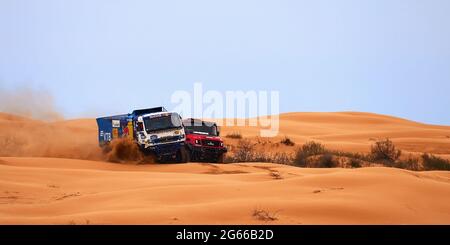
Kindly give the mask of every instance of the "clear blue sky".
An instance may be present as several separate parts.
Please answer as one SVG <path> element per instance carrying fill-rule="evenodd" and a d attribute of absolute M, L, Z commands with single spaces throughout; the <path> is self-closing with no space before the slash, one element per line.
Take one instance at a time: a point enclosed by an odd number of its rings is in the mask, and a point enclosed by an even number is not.
<path fill-rule="evenodd" d="M 279 0 L 267 1 L 193 1 L 67 0 L 0 0 L 0 89 L 5 90 L 29 86 L 48 91 L 54 95 L 56 103 L 67 117 L 127 112 L 132 108 L 159 105 L 170 106 L 170 95 L 176 89 L 191 90 L 194 82 L 203 82 L 204 88 L 222 91 L 242 89 L 280 90 L 281 111 L 364 111 L 394 115 L 418 121 L 450 125 L 450 0 L 365 0 L 343 1 L 334 0 L 286 1 Z"/>

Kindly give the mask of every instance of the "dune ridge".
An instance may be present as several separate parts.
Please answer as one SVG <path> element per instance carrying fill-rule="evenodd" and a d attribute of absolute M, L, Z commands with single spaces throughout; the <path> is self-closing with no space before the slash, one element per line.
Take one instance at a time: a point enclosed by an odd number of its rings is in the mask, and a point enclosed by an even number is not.
<path fill-rule="evenodd" d="M 321 142 L 331 149 L 355 152 L 368 152 L 373 142 L 380 139 L 389 138 L 401 149 L 406 153 L 421 153 L 425 152 L 442 155 L 444 157 L 450 157 L 450 126 L 424 124 L 390 116 L 363 112 L 332 112 L 328 113 L 316 112 L 294 112 L 280 115 L 280 128 L 278 136 L 270 140 L 274 142 L 278 141 L 287 136 L 298 144 L 302 144 L 312 140 Z M 224 135 L 234 132 L 239 132 L 245 137 L 258 137 L 261 127 L 242 127 L 235 126 L 231 127 L 223 127 L 222 132 Z"/>

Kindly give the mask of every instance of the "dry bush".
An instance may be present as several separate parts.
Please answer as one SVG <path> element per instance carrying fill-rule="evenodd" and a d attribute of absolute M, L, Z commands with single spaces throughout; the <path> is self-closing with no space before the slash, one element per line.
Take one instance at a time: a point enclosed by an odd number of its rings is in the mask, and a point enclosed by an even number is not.
<path fill-rule="evenodd" d="M 279 152 L 272 154 L 264 152 L 254 152 L 252 159 L 251 157 L 251 162 L 265 162 L 283 164 L 289 165 L 292 164 L 292 158 L 290 154 L 283 152 Z"/>
<path fill-rule="evenodd" d="M 374 161 L 380 161 L 384 163 L 385 165 L 389 166 L 393 166 L 393 165 L 399 158 L 401 154 L 401 150 L 396 149 L 396 148 L 393 142 L 387 138 L 388 139 L 376 141 L 375 144 L 372 145 L 371 150 L 371 156 Z"/>
<path fill-rule="evenodd" d="M 255 161 L 255 153 L 254 146 L 251 141 L 243 139 L 244 140 L 239 140 L 238 144 L 237 144 L 235 153 L 233 155 L 233 161 L 238 162 L 250 162 Z"/>
<path fill-rule="evenodd" d="M 334 156 L 330 153 L 325 153 L 321 155 L 319 155 L 311 156 L 307 158 L 305 167 L 312 168 L 331 168 L 338 167 L 339 165 L 339 160 Z"/>
<path fill-rule="evenodd" d="M 307 161 L 310 156 L 321 155 L 327 152 L 324 146 L 320 143 L 315 142 L 313 141 L 309 141 L 311 142 L 307 142 L 297 149 L 293 163 L 298 166 L 303 167 L 307 167 L 308 163 L 308 161 Z"/>
<path fill-rule="evenodd" d="M 352 168 L 358 168 L 362 167 L 362 161 L 359 159 L 354 158 L 350 158 L 349 163 L 349 164 L 351 167 Z"/>
<path fill-rule="evenodd" d="M 382 164 L 385 166 L 417 171 L 422 170 L 450 170 L 450 161 L 431 154 L 424 153 L 420 159 L 416 157 L 410 156 L 400 160 L 401 151 L 395 147 L 392 141 L 388 139 L 376 142 L 371 148 L 371 152 L 367 154 L 331 150 L 327 149 L 320 143 L 312 141 L 306 143 L 297 149 L 294 155 L 283 152 L 269 153 L 256 151 L 254 145 L 251 141 L 244 139 L 239 141 L 236 147 L 234 147 L 234 154 L 227 154 L 226 162 L 266 162 L 293 165 L 301 167 L 331 168 L 341 166 L 355 168 L 359 168 L 371 163 L 378 164 Z M 344 157 L 346 163 L 341 163 Z"/>
<path fill-rule="evenodd" d="M 287 153 L 283 152 L 270 153 L 258 151 L 255 150 L 255 144 L 250 141 L 251 140 L 243 139 L 238 141 L 238 143 L 233 149 L 231 154 L 226 154 L 226 159 L 225 157 L 224 162 L 230 163 L 237 162 L 266 162 L 284 164 L 292 164 L 293 159 L 291 155 Z"/>
<path fill-rule="evenodd" d="M 272 155 L 271 154 L 270 162 L 273 163 L 277 163 L 282 164 L 291 165 L 293 161 L 293 159 L 292 155 L 284 152 L 278 152 Z"/>
<path fill-rule="evenodd" d="M 240 132 L 234 132 L 230 133 L 225 136 L 226 138 L 237 139 L 241 139 L 243 138 Z"/>
<path fill-rule="evenodd" d="M 439 157 L 434 155 L 425 153 L 421 157 L 424 170 L 441 170 L 450 171 L 450 161 Z"/>
<path fill-rule="evenodd" d="M 274 221 L 278 219 L 277 216 L 277 212 L 270 212 L 266 210 L 259 208 L 255 208 L 252 213 L 252 215 L 255 219 L 263 221 Z"/>
<path fill-rule="evenodd" d="M 253 155 L 252 153 L 249 159 L 249 162 L 270 162 L 270 155 L 264 152 L 259 152 L 259 151 L 257 152 L 253 152 Z"/>
<path fill-rule="evenodd" d="M 410 155 L 408 158 L 404 159 L 397 160 L 394 164 L 393 167 L 410 170 L 417 171 L 421 169 L 419 162 L 419 159 Z"/>
<path fill-rule="evenodd" d="M 277 179 L 283 179 L 282 175 L 280 174 L 281 173 L 275 170 L 272 170 L 272 172 L 271 170 L 269 174 L 272 178 Z"/>
<path fill-rule="evenodd" d="M 316 167 L 321 168 L 333 168 L 338 166 L 337 161 L 336 162 L 332 154 L 328 153 L 326 153 L 321 156 L 320 157 L 317 162 Z"/>
<path fill-rule="evenodd" d="M 291 139 L 286 136 L 285 137 L 284 139 L 280 141 L 280 143 L 288 146 L 294 146 L 295 144 Z"/>
<path fill-rule="evenodd" d="M 349 159 L 353 159 L 363 161 L 372 162 L 373 158 L 372 160 L 371 156 L 361 153 L 357 153 L 341 151 L 332 150 L 327 152 L 331 152 L 330 153 L 336 156 L 345 157 Z"/>

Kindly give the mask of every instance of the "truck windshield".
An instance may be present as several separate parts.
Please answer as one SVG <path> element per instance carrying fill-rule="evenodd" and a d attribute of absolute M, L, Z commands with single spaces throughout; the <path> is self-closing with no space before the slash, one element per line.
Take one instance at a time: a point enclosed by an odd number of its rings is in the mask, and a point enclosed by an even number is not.
<path fill-rule="evenodd" d="M 184 126 L 186 134 L 200 134 L 213 136 L 217 136 L 217 126 L 213 125 L 214 126 L 208 126 L 203 124 L 204 125 L 186 125 Z"/>
<path fill-rule="evenodd" d="M 178 115 L 179 114 L 172 114 L 170 115 L 158 117 L 144 117 L 143 119 L 145 127 L 146 132 L 148 133 L 150 132 L 164 130 L 176 128 L 181 128 L 181 121 Z"/>

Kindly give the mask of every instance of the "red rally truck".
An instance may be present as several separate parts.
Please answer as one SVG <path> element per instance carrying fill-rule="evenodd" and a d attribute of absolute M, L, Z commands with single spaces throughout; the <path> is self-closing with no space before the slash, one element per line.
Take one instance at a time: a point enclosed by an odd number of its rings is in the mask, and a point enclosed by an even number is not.
<path fill-rule="evenodd" d="M 223 163 L 224 159 L 224 156 L 227 151 L 227 149 L 224 145 L 223 141 L 220 136 L 219 128 L 216 123 L 212 122 L 202 121 L 202 120 L 190 118 L 183 120 L 183 124 L 186 136 L 186 146 L 190 153 L 190 157 L 192 161 L 205 161 Z"/>

